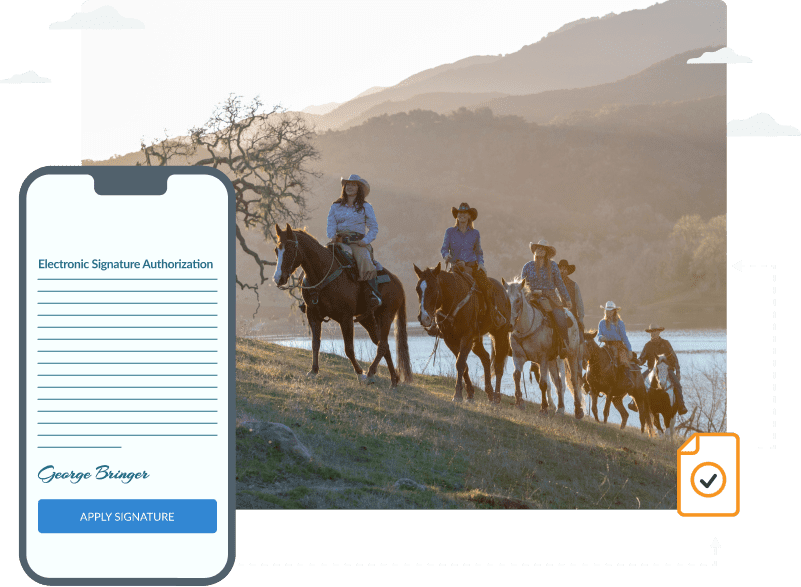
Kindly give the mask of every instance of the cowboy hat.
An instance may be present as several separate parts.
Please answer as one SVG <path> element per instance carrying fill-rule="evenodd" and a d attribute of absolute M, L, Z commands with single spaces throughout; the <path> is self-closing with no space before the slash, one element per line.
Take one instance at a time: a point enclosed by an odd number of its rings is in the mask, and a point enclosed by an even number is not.
<path fill-rule="evenodd" d="M 607 311 L 618 310 L 623 309 L 620 307 L 616 306 L 614 302 L 612 301 L 607 301 L 606 305 L 605 306 L 601 306 L 599 307 Z"/>
<path fill-rule="evenodd" d="M 540 247 L 545 248 L 548 252 L 548 257 L 553 257 L 556 251 L 555 247 L 549 245 L 545 238 L 536 243 L 530 243 L 530 249 L 533 255 L 535 252 L 536 248 Z"/>
<path fill-rule="evenodd" d="M 651 332 L 656 332 L 665 330 L 665 328 L 658 325 L 652 323 L 649 326 L 645 331 L 650 333 Z"/>
<path fill-rule="evenodd" d="M 344 187 L 347 182 L 357 182 L 362 184 L 364 192 L 364 195 L 366 198 L 370 191 L 370 187 L 368 182 L 366 180 L 355 174 L 351 174 L 348 178 L 341 178 L 341 185 Z"/>
<path fill-rule="evenodd" d="M 452 209 L 452 213 L 454 218 L 456 218 L 459 212 L 467 212 L 470 216 L 473 221 L 475 221 L 478 214 L 477 209 L 471 207 L 466 203 L 461 203 L 458 209 L 454 207 Z"/>
<path fill-rule="evenodd" d="M 567 270 L 567 275 L 568 275 L 572 274 L 575 270 L 575 265 L 570 265 L 566 259 L 563 259 L 559 261 L 558 266 L 560 270 L 564 268 L 568 269 Z"/>

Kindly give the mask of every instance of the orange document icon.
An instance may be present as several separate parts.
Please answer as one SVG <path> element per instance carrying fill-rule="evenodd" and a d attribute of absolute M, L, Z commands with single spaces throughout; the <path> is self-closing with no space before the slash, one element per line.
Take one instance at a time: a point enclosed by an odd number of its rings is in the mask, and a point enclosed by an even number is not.
<path fill-rule="evenodd" d="M 717 516 L 737 516 L 740 508 L 740 473 L 739 436 L 734 433 L 695 433 L 677 450 L 677 491 L 678 495 L 677 508 L 679 514 L 686 517 Z"/>

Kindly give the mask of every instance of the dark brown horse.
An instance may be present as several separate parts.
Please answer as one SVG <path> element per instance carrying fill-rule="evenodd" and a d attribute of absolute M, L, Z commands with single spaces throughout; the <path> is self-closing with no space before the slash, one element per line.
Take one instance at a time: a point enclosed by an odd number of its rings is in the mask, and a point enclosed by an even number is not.
<path fill-rule="evenodd" d="M 425 329 L 430 330 L 436 326 L 442 338 L 456 358 L 457 379 L 453 401 L 462 401 L 463 381 L 468 401 L 472 401 L 474 392 L 468 372 L 467 358 L 471 350 L 480 358 L 484 371 L 485 391 L 490 402 L 500 403 L 500 389 L 506 360 L 510 353 L 508 330 L 504 327 L 493 329 L 489 316 L 479 323 L 479 292 L 464 278 L 452 272 L 441 271 L 441 263 L 434 268 L 420 269 L 414 264 L 414 269 L 419 279 L 416 289 L 420 303 L 420 313 L 417 318 Z M 490 279 L 496 306 L 509 323 L 511 311 L 509 300 L 501 284 L 496 279 Z M 483 335 L 489 333 L 492 338 L 492 357 L 483 346 Z M 493 394 L 491 374 L 495 375 L 495 389 Z"/>
<path fill-rule="evenodd" d="M 391 281 L 378 285 L 382 303 L 373 313 L 367 312 L 366 300 L 359 298 L 360 286 L 339 269 L 338 263 L 329 249 L 321 245 L 314 237 L 302 230 L 293 230 L 288 224 L 283 232 L 277 224 L 275 228 L 279 245 L 275 250 L 278 264 L 273 279 L 280 288 L 300 266 L 306 274 L 302 294 L 307 309 L 306 313 L 312 333 L 313 364 L 308 374 L 314 377 L 319 371 L 318 359 L 321 337 L 321 328 L 323 320 L 329 317 L 339 323 L 344 341 L 345 352 L 360 380 L 369 383 L 375 383 L 375 374 L 381 359 L 385 359 L 391 379 L 391 387 L 395 388 L 399 381 L 412 382 L 412 374 L 407 337 L 405 296 L 402 284 L 395 275 L 387 271 Z M 353 340 L 354 332 L 354 316 L 359 316 L 358 321 L 367 331 L 377 348 L 376 354 L 366 376 L 355 357 Z M 389 331 L 393 321 L 396 320 L 395 332 L 398 373 L 395 369 L 388 342 Z"/>
<path fill-rule="evenodd" d="M 649 437 L 652 433 L 653 429 L 644 381 L 641 374 L 634 374 L 631 381 L 621 381 L 614 367 L 612 358 L 607 350 L 599 346 L 594 339 L 598 330 L 592 330 L 585 333 L 584 359 L 588 362 L 587 378 L 591 389 L 592 403 L 591 409 L 596 421 L 599 421 L 597 407 L 598 396 L 603 393 L 606 397 L 604 409 L 604 423 L 607 422 L 611 404 L 615 405 L 621 416 L 621 429 L 625 428 L 628 417 L 628 412 L 623 403 L 623 398 L 628 394 L 634 399 L 638 407 L 641 429 L 644 434 L 647 424 Z"/>

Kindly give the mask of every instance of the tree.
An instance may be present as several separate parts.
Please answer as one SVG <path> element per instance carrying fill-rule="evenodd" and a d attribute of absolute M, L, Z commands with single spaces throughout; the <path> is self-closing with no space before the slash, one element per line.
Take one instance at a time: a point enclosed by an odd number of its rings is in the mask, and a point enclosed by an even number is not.
<path fill-rule="evenodd" d="M 225 101 L 218 105 L 206 123 L 190 130 L 188 137 L 168 138 L 150 145 L 140 144 L 146 165 L 200 165 L 213 167 L 224 172 L 232 182 L 236 197 L 236 237 L 241 250 L 252 258 L 258 269 L 258 279 L 256 284 L 246 283 L 246 278 L 237 274 L 237 283 L 241 289 L 253 289 L 258 297 L 258 289 L 270 276 L 265 277 L 264 267 L 276 263 L 262 258 L 256 248 L 247 244 L 243 230 L 259 230 L 265 237 L 275 241 L 273 225 L 286 221 L 296 226 L 306 218 L 306 198 L 311 178 L 320 176 L 308 168 L 310 162 L 320 158 L 312 142 L 314 131 L 299 114 L 288 114 L 278 106 L 266 113 L 259 113 L 263 105 L 258 97 L 248 104 L 244 104 L 241 97 L 231 94 Z M 289 285 L 297 286 L 297 279 L 293 278 Z"/>

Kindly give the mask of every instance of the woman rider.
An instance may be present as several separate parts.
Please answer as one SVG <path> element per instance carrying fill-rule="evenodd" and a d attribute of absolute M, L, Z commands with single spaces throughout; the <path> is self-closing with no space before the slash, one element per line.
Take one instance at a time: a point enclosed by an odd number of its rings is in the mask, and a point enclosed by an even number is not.
<path fill-rule="evenodd" d="M 378 224 L 372 206 L 364 200 L 370 192 L 370 186 L 366 180 L 352 173 L 347 179 L 341 178 L 342 191 L 339 198 L 332 203 L 327 220 L 327 236 L 334 242 L 343 243 L 343 248 L 352 253 L 357 265 L 363 295 L 367 301 L 370 312 L 382 304 L 376 282 L 377 271 L 371 257 L 372 249 L 370 244 L 378 235 Z"/>
<path fill-rule="evenodd" d="M 548 244 L 546 240 L 541 240 L 537 243 L 530 243 L 530 250 L 534 256 L 533 260 L 525 264 L 520 274 L 525 280 L 528 287 L 532 291 L 540 291 L 542 297 L 547 299 L 551 303 L 540 304 L 550 322 L 557 340 L 557 346 L 561 358 L 566 357 L 566 347 L 568 339 L 566 317 L 561 307 L 571 307 L 571 299 L 567 289 L 562 279 L 560 270 L 556 262 L 551 259 L 555 255 L 556 249 Z"/>
<path fill-rule="evenodd" d="M 604 318 L 599 322 L 598 329 L 598 340 L 604 343 L 611 355 L 620 376 L 626 375 L 625 369 L 631 366 L 632 356 L 631 346 L 626 333 L 625 325 L 619 314 L 620 307 L 617 307 L 613 301 L 608 301 L 605 306 L 600 306 L 604 311 Z"/>
<path fill-rule="evenodd" d="M 452 214 L 456 221 L 454 225 L 446 230 L 441 250 L 441 254 L 444 260 L 458 267 L 468 267 L 472 270 L 472 274 L 484 297 L 488 314 L 491 318 L 493 328 L 500 328 L 506 324 L 506 319 L 496 308 L 492 291 L 492 287 L 487 277 L 484 266 L 483 253 L 480 243 L 480 232 L 472 226 L 477 217 L 477 210 L 462 202 L 458 208 L 452 207 Z"/>

